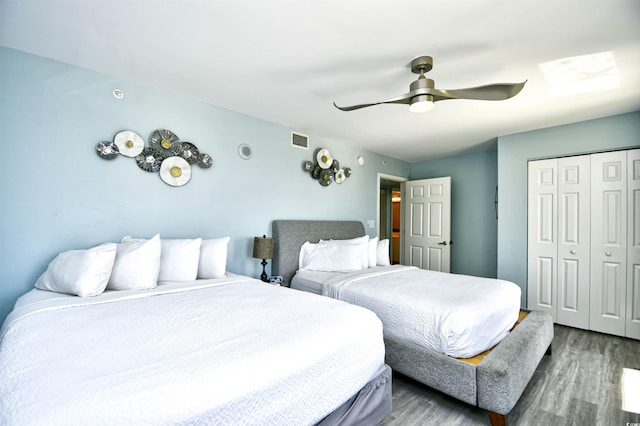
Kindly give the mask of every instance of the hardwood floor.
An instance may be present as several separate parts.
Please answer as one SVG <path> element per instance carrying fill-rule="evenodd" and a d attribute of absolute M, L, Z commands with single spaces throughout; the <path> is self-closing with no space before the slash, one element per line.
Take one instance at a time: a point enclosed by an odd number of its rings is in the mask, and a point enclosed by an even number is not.
<path fill-rule="evenodd" d="M 528 425 L 583 425 L 640 426 L 640 414 L 621 411 L 621 379 L 623 367 L 640 370 L 640 341 L 562 326 L 554 325 L 555 336 L 552 345 L 553 355 L 544 357 L 520 399 L 508 416 L 509 426 Z M 393 374 L 393 412 L 382 421 L 381 426 L 444 425 L 490 425 L 486 412 L 447 396 L 399 374 Z M 640 398 L 640 385 L 633 397 Z"/>

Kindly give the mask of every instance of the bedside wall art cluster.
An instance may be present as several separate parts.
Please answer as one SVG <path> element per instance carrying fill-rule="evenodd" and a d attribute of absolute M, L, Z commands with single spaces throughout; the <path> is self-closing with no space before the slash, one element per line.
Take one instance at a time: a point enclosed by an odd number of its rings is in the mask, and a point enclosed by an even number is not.
<path fill-rule="evenodd" d="M 191 166 L 195 164 L 204 169 L 212 167 L 213 159 L 209 154 L 203 153 L 193 143 L 182 140 L 172 131 L 165 129 L 159 129 L 152 132 L 149 138 L 149 145 L 145 147 L 145 140 L 134 131 L 126 130 L 116 133 L 112 141 L 102 141 L 97 144 L 96 149 L 98 156 L 106 160 L 112 160 L 120 156 L 135 158 L 136 162 L 140 169 L 152 173 L 158 172 L 162 180 L 170 186 L 182 186 L 189 182 L 191 175 Z"/>
<path fill-rule="evenodd" d="M 328 149 L 322 148 L 315 153 L 315 162 L 309 161 L 305 161 L 303 164 L 303 170 L 310 173 L 311 177 L 319 182 L 323 186 L 328 186 L 333 182 L 340 184 L 353 174 L 349 167 L 341 168 L 338 160 L 334 158 Z"/>

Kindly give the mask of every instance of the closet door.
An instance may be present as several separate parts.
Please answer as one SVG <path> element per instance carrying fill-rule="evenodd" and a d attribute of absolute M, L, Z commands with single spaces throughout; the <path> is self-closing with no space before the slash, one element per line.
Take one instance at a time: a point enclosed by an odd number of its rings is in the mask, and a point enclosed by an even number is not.
<path fill-rule="evenodd" d="M 527 303 L 528 309 L 545 311 L 551 313 L 555 322 L 556 318 L 557 242 L 557 178 L 557 159 L 530 161 L 528 167 L 528 263 Z"/>
<path fill-rule="evenodd" d="M 627 242 L 627 187 L 626 183 L 627 167 L 626 151 L 591 154 L 591 168 L 592 172 L 591 187 L 591 213 L 592 217 L 591 236 L 591 281 L 590 304 L 590 329 L 611 334 L 625 335 L 626 284 L 627 268 L 626 260 Z"/>
<path fill-rule="evenodd" d="M 629 150 L 627 154 L 628 198 L 628 233 L 627 258 L 628 268 L 627 285 L 626 336 L 631 338 L 640 339 L 640 149 Z"/>
<path fill-rule="evenodd" d="M 558 182 L 558 192 L 557 201 L 558 207 L 557 298 L 556 309 L 557 323 L 579 328 L 589 329 L 590 235 L 590 159 L 588 155 L 558 158 L 557 178 Z"/>

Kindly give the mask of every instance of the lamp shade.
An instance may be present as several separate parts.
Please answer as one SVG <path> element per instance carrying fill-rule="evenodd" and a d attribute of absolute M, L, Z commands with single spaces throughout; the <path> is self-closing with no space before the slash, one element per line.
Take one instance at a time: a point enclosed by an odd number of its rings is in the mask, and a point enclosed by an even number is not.
<path fill-rule="evenodd" d="M 253 250 L 253 258 L 262 259 L 272 259 L 273 256 L 274 240 L 265 236 L 261 237 L 254 237 Z"/>

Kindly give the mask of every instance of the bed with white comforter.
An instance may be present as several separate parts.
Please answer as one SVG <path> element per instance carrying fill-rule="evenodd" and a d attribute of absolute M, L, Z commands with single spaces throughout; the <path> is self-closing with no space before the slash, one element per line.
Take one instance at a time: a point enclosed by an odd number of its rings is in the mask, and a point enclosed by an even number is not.
<path fill-rule="evenodd" d="M 486 409 L 493 425 L 504 425 L 508 414 L 521 396 L 545 353 L 550 353 L 554 323 L 547 312 L 532 311 L 510 331 L 518 317 L 521 290 L 515 284 L 498 280 L 443 273 L 389 265 L 388 242 L 366 236 L 362 221 L 308 220 L 274 220 L 273 235 L 275 242 L 272 270 L 297 289 L 338 298 L 374 311 L 383 321 L 387 363 L 394 370 L 469 404 Z M 458 359 L 494 345 L 493 350 L 472 360 Z"/>
<path fill-rule="evenodd" d="M 66 425 L 129 424 L 302 425 L 318 423 L 377 376 L 385 364 L 381 322 L 368 310 L 330 299 L 266 284 L 248 277 L 228 274 L 221 278 L 188 282 L 162 282 L 153 290 L 105 291 L 97 297 L 82 298 L 34 289 L 21 299 L 3 325 L 0 334 L 0 425 Z"/>
<path fill-rule="evenodd" d="M 520 287 L 508 281 L 444 273 L 400 265 L 379 266 L 357 271 L 340 273 L 298 270 L 291 283 L 293 289 L 303 289 L 320 288 L 323 295 L 368 308 L 377 314 L 384 325 L 384 331 L 386 335 L 414 343 L 434 351 L 458 358 L 472 357 L 496 345 L 506 336 L 517 320 L 520 307 Z"/>

